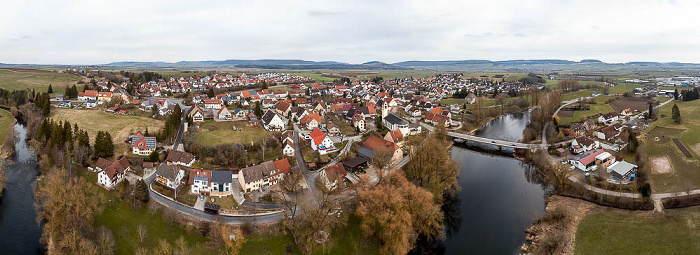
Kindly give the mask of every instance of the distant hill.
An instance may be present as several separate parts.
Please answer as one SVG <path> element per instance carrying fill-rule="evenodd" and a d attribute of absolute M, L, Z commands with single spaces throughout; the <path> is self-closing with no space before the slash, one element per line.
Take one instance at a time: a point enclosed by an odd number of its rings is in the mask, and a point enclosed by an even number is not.
<path fill-rule="evenodd" d="M 313 61 L 293 59 L 276 59 L 242 60 L 231 59 L 229 60 L 191 61 L 169 62 L 116 62 L 103 65 L 110 67 L 168 68 L 244 68 L 308 70 L 313 69 L 362 70 L 407 70 L 416 69 L 442 71 L 490 71 L 499 72 L 503 71 L 514 72 L 545 71 L 572 70 L 602 71 L 619 70 L 696 70 L 700 69 L 700 64 L 671 62 L 672 63 L 650 62 L 606 63 L 596 59 L 586 59 L 579 61 L 575 61 L 559 59 L 529 59 L 499 61 L 483 60 L 445 60 L 429 61 L 415 60 L 392 63 L 386 63 L 378 61 L 372 61 L 360 64 L 352 64 L 334 61 Z"/>

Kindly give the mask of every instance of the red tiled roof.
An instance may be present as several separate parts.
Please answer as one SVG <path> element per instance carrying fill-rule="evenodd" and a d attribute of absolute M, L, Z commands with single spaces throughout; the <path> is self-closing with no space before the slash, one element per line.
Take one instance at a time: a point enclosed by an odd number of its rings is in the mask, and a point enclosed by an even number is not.
<path fill-rule="evenodd" d="M 284 159 L 276 160 L 273 162 L 275 169 L 280 170 L 280 172 L 285 173 L 290 173 L 291 171 L 291 166 L 287 158 L 282 158 Z"/>
<path fill-rule="evenodd" d="M 381 138 L 375 136 L 371 136 L 364 142 L 364 146 L 374 151 L 381 148 L 385 148 L 392 152 L 400 148 L 395 144 L 395 143 L 381 139 Z"/>
<path fill-rule="evenodd" d="M 317 144 L 315 145 L 321 144 L 326 137 L 327 135 L 319 129 L 317 128 L 315 128 L 311 133 L 310 135 L 313 140 L 314 144 Z"/>

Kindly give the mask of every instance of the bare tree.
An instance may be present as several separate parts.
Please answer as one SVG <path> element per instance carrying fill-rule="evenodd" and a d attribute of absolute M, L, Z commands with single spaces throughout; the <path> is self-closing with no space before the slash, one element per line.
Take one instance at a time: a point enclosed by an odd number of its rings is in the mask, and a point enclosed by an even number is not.
<path fill-rule="evenodd" d="M 137 232 L 140 242 L 143 242 L 147 237 L 147 227 L 144 225 L 139 224 L 138 226 L 137 224 Z"/>

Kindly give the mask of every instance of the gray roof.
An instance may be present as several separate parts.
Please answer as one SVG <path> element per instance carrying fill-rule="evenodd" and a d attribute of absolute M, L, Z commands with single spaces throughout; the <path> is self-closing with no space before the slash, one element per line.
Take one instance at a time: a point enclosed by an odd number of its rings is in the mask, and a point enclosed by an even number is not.
<path fill-rule="evenodd" d="M 239 174 L 242 174 L 246 183 L 254 182 L 265 178 L 269 176 L 271 172 L 275 169 L 274 165 L 272 161 L 267 161 L 260 164 L 244 168 L 240 170 Z"/>
<path fill-rule="evenodd" d="M 407 125 L 410 124 L 406 121 L 398 117 L 393 114 L 388 114 L 384 119 L 390 123 L 392 124 L 403 125 Z"/>
<path fill-rule="evenodd" d="M 232 181 L 232 172 L 230 171 L 212 171 L 211 174 L 211 182 L 215 182 L 220 184 L 225 183 L 231 183 Z"/>
<path fill-rule="evenodd" d="M 170 180 L 174 181 L 180 169 L 179 167 L 171 165 L 165 164 L 160 164 L 157 169 L 156 174 Z"/>
<path fill-rule="evenodd" d="M 624 176 L 625 175 L 634 169 L 638 167 L 625 161 L 619 161 L 609 166 L 609 169 L 613 172 L 619 174 L 620 176 Z"/>
<path fill-rule="evenodd" d="M 266 125 L 270 123 L 277 114 L 274 112 L 270 110 L 269 110 L 262 116 L 262 120 Z"/>
<path fill-rule="evenodd" d="M 357 152 L 358 155 L 363 156 L 369 158 L 374 158 L 374 151 L 366 147 L 361 147 Z"/>

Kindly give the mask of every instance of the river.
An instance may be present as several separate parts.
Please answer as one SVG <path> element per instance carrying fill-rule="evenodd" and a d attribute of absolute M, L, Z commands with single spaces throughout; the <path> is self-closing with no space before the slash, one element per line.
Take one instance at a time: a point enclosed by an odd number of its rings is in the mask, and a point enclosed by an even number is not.
<path fill-rule="evenodd" d="M 34 254 L 41 253 L 42 247 L 39 241 L 41 234 L 41 227 L 36 221 L 37 216 L 35 210 L 33 192 L 36 186 L 35 180 L 39 174 L 36 155 L 31 151 L 26 142 L 26 129 L 24 125 L 18 123 L 14 125 L 15 141 L 15 152 L 14 156 L 3 163 L 7 179 L 4 192 L 0 200 L 0 254 Z"/>
<path fill-rule="evenodd" d="M 447 237 L 445 241 L 428 244 L 421 242 L 419 249 L 424 253 L 447 254 L 517 254 L 525 239 L 525 229 L 530 226 L 535 218 L 544 214 L 545 199 L 548 188 L 541 184 L 541 177 L 534 169 L 509 155 L 512 151 L 498 152 L 495 146 L 472 144 L 467 146 L 457 145 L 452 148 L 452 157 L 461 167 L 458 182 L 461 188 L 457 195 L 449 199 L 443 207 L 446 218 Z M 511 114 L 491 121 L 474 134 L 478 136 L 511 141 L 516 141 L 522 137 L 522 132 L 530 117 L 530 111 Z"/>

